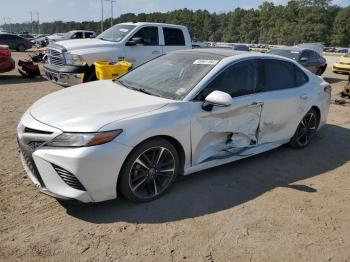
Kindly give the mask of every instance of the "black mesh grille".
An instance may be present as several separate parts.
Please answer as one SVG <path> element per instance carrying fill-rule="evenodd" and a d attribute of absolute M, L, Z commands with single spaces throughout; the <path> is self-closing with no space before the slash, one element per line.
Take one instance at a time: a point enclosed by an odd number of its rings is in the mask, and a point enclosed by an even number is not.
<path fill-rule="evenodd" d="M 34 150 L 35 150 L 39 147 L 45 142 L 42 141 L 32 141 L 28 143 L 28 146 L 32 147 L 30 148 Z"/>
<path fill-rule="evenodd" d="M 52 165 L 53 167 L 57 173 L 66 184 L 75 189 L 83 191 L 86 191 L 85 187 L 80 183 L 80 182 L 73 174 L 66 170 L 60 167 L 53 164 Z"/>
<path fill-rule="evenodd" d="M 18 140 L 18 144 L 22 155 L 24 160 L 27 167 L 31 172 L 37 179 L 42 187 L 45 187 L 45 185 L 38 171 L 32 156 L 32 154 L 34 150 L 28 146 L 27 146 L 23 144 Z"/>

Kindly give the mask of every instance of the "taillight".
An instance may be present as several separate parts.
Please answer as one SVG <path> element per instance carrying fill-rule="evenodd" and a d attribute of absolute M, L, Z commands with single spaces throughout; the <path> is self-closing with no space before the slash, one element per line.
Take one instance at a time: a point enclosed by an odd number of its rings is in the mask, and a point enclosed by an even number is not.
<path fill-rule="evenodd" d="M 325 87 L 324 90 L 324 91 L 330 95 L 331 95 L 331 91 L 332 91 L 331 85 L 329 85 Z"/>
<path fill-rule="evenodd" d="M 10 57 L 11 55 L 11 53 L 9 49 L 7 48 L 1 48 L 0 46 L 0 56 L 6 57 Z"/>

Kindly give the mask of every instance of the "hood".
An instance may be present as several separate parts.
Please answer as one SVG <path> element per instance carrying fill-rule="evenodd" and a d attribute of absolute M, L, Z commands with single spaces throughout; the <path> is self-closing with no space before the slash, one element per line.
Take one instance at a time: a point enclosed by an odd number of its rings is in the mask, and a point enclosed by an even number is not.
<path fill-rule="evenodd" d="M 95 132 L 107 124 L 141 114 L 156 110 L 168 104 L 171 100 L 166 99 L 149 95 L 136 91 L 131 90 L 116 83 L 110 80 L 104 81 L 97 81 L 68 88 L 51 94 L 44 97 L 39 100 L 31 107 L 30 112 L 33 117 L 41 122 L 60 129 L 66 132 Z"/>
<path fill-rule="evenodd" d="M 107 41 L 96 38 L 88 38 L 86 39 L 81 39 L 67 40 L 59 41 L 59 45 L 63 46 L 65 48 L 69 51 L 80 49 L 95 48 L 104 47 L 108 47 L 113 46 L 113 44 L 114 42 Z"/>

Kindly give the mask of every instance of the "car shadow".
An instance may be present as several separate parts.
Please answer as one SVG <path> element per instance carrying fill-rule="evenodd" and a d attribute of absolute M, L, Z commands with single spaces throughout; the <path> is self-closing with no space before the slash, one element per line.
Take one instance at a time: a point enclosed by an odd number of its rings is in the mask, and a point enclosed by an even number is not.
<path fill-rule="evenodd" d="M 33 83 L 46 81 L 48 80 L 41 76 L 39 76 L 32 78 L 24 77 L 18 74 L 19 75 L 4 75 L 0 74 L 0 84 L 4 84 L 8 85 L 13 84 L 29 83 Z"/>
<path fill-rule="evenodd" d="M 343 81 L 347 81 L 346 80 L 341 78 L 325 77 L 324 80 L 330 84 L 335 84 Z"/>
<path fill-rule="evenodd" d="M 122 198 L 102 203 L 77 205 L 63 204 L 68 214 L 77 218 L 93 223 L 111 223 L 121 221 L 136 223 L 162 223 L 201 216 L 225 210 L 243 204 L 260 196 L 278 187 L 282 187 L 288 190 L 295 190 L 295 194 L 317 193 L 317 189 L 302 180 L 323 174 L 339 167 L 350 160 L 350 129 L 328 124 L 322 128 L 314 140 L 307 148 L 300 150 L 283 147 L 250 158 L 235 162 L 187 176 L 179 178 L 168 193 L 159 199 L 150 203 L 136 204 Z"/>

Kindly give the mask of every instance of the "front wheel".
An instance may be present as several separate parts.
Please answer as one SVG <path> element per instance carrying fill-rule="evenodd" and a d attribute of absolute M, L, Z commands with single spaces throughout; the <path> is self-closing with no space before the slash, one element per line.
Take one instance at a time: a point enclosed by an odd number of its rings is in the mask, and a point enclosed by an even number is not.
<path fill-rule="evenodd" d="M 289 143 L 290 146 L 298 149 L 303 148 L 310 144 L 311 141 L 315 134 L 316 134 L 319 123 L 319 118 L 316 111 L 314 109 L 310 109 L 299 124 L 297 129 L 294 135 Z"/>
<path fill-rule="evenodd" d="M 137 202 L 148 202 L 156 199 L 166 192 L 174 181 L 180 169 L 180 163 L 178 154 L 174 146 L 166 140 L 162 138 L 157 138 L 145 142 L 136 147 L 128 157 L 125 162 L 120 175 L 120 179 L 118 185 L 119 190 L 127 199 Z"/>

